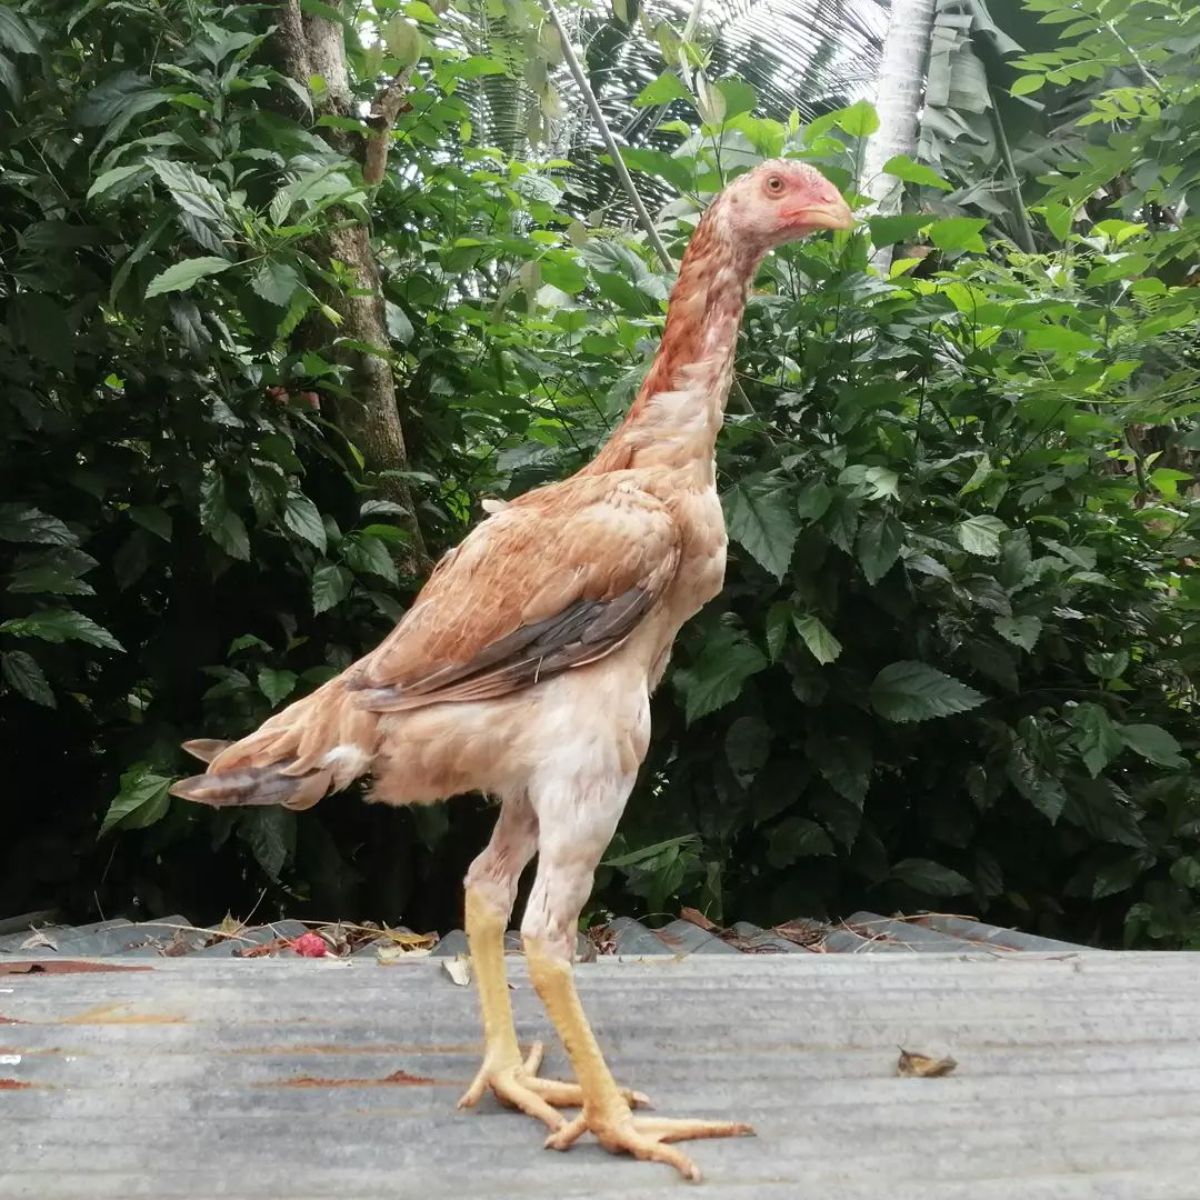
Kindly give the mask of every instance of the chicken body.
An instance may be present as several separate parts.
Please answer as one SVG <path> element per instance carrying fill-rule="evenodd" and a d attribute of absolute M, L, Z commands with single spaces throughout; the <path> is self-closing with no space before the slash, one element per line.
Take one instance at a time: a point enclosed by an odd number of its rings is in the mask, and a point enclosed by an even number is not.
<path fill-rule="evenodd" d="M 462 1102 L 473 1105 L 487 1089 L 551 1127 L 548 1145 L 563 1149 L 589 1130 L 608 1148 L 669 1163 L 694 1180 L 700 1172 L 670 1141 L 751 1132 L 738 1123 L 637 1118 L 630 1109 L 645 1098 L 616 1086 L 578 1002 L 570 970 L 578 919 L 650 742 L 649 696 L 665 671 L 674 639 L 684 622 L 721 590 L 727 538 L 715 484 L 714 457 L 746 293 L 760 258 L 771 246 L 822 228 L 848 228 L 851 215 L 835 189 L 810 166 L 776 161 L 759 166 L 725 190 L 698 225 L 672 294 L 663 342 L 629 414 L 592 463 L 570 479 L 535 490 L 500 508 L 439 563 L 409 613 L 374 652 L 234 745 L 192 743 L 193 751 L 211 760 L 206 774 L 176 784 L 175 793 L 211 805 L 281 803 L 299 809 L 369 773 L 373 800 L 393 804 L 424 804 L 473 790 L 488 793 L 502 804 L 494 835 L 466 877 L 466 921 L 486 1032 L 484 1063 Z M 504 975 L 503 940 L 521 873 L 536 853 L 538 870 L 521 927 L 531 977 L 564 1043 L 578 1082 L 571 1084 L 537 1078 L 540 1048 L 521 1058 Z M 557 1109 L 581 1104 L 580 1116 L 568 1123 Z"/>
<path fill-rule="evenodd" d="M 498 522 L 566 502 L 563 493 L 584 491 L 600 497 L 615 536 L 631 543 L 658 534 L 663 555 L 678 562 L 657 603 L 618 647 L 599 658 L 500 697 L 431 706 L 380 715 L 374 760 L 372 798 L 389 803 L 420 803 L 475 790 L 503 798 L 521 796 L 555 761 L 565 758 L 564 769 L 616 771 L 623 777 L 636 773 L 650 740 L 648 698 L 665 670 L 674 637 L 683 623 L 720 590 L 724 572 L 726 538 L 716 491 L 692 470 L 650 469 L 593 477 L 541 489 L 491 519 Z"/>

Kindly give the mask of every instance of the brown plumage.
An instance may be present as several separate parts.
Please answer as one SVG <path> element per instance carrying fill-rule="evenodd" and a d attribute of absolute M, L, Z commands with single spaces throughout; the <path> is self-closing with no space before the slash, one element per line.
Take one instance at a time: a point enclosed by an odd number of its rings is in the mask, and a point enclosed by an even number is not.
<path fill-rule="evenodd" d="M 810 166 L 775 160 L 741 177 L 714 202 L 695 231 L 672 294 L 662 344 L 628 415 L 591 464 L 572 477 L 501 505 L 437 565 L 412 608 L 380 646 L 328 683 L 235 744 L 187 743 L 209 765 L 206 773 L 174 785 L 175 794 L 214 805 L 282 804 L 299 809 L 369 773 L 374 800 L 394 804 L 427 803 L 472 790 L 498 797 L 502 808 L 492 840 L 468 872 L 466 918 L 485 1024 L 485 1063 L 462 1101 L 472 1105 L 489 1087 L 501 1100 L 543 1120 L 554 1131 L 548 1144 L 564 1149 L 588 1129 L 608 1148 L 663 1161 L 698 1179 L 695 1165 L 667 1142 L 748 1132 L 732 1123 L 644 1121 L 630 1114 L 639 1096 L 616 1088 L 579 1006 L 569 968 L 578 916 L 649 744 L 649 695 L 663 674 L 677 630 L 722 587 L 726 539 L 714 472 L 714 444 L 723 416 L 746 291 L 762 256 L 773 246 L 819 229 L 849 228 L 852 216 L 834 187 Z M 568 1050 L 578 1084 L 538 1079 L 539 1047 L 524 1061 L 519 1054 L 504 977 L 502 938 L 522 870 L 537 852 L 539 868 L 522 927 L 531 976 Z M 583 1114 L 568 1124 L 557 1107 L 580 1103 Z"/>

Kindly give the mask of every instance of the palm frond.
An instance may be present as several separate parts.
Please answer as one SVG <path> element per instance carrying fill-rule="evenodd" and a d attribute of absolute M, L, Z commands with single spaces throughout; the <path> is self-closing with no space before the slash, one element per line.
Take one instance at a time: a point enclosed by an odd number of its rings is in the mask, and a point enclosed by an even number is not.
<path fill-rule="evenodd" d="M 887 22 L 886 0 L 711 0 L 694 26 L 693 39 L 706 53 L 706 75 L 713 80 L 734 75 L 753 85 L 758 95 L 756 114 L 784 121 L 794 109 L 806 121 L 868 93 L 875 75 Z M 468 11 L 475 49 L 505 63 L 506 73 L 477 79 L 462 90 L 472 107 L 477 139 L 518 155 L 533 152 L 531 134 L 541 133 L 541 144 L 554 155 L 566 155 L 575 163 L 572 180 L 581 213 L 604 207 L 609 221 L 631 218 L 611 167 L 605 162 L 602 141 L 577 88 L 564 69 L 548 68 L 537 37 L 517 28 L 507 16 L 490 16 L 485 0 L 477 0 Z M 660 128 L 672 116 L 694 124 L 696 114 L 684 102 L 639 109 L 634 102 L 645 86 L 678 64 L 665 58 L 657 30 L 676 38 L 693 16 L 693 0 L 625 0 L 610 12 L 575 8 L 562 14 L 608 124 L 626 144 L 670 151 L 678 144 L 678 135 Z M 669 188 L 645 175 L 638 180 L 652 209 L 669 199 Z M 551 117 L 538 105 L 548 82 L 555 90 L 556 113 Z"/>

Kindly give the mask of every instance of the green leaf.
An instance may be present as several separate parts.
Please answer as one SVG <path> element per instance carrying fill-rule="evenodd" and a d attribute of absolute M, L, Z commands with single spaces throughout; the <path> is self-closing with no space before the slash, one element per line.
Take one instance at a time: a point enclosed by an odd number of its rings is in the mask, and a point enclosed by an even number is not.
<path fill-rule="evenodd" d="M 507 73 L 507 69 L 503 62 L 498 59 L 481 55 L 473 55 L 463 60 L 452 62 L 449 66 L 449 70 L 455 81 L 468 81 L 482 76 L 503 75 Z"/>
<path fill-rule="evenodd" d="M 76 110 L 76 118 L 80 124 L 88 127 L 107 126 L 99 145 L 117 137 L 134 117 L 168 101 L 171 94 L 151 87 L 149 78 L 130 70 L 124 70 L 108 77 L 83 97 Z"/>
<path fill-rule="evenodd" d="M 863 483 L 866 488 L 866 495 L 871 499 L 878 500 L 890 497 L 898 498 L 899 477 L 897 473 L 889 468 L 878 466 L 867 467 L 863 474 Z"/>
<path fill-rule="evenodd" d="M 301 282 L 300 278 L 295 269 L 287 264 L 271 260 L 264 260 L 249 281 L 253 291 L 269 303 L 281 307 L 287 307 Z"/>
<path fill-rule="evenodd" d="M 296 837 L 296 814 L 280 807 L 253 808 L 244 814 L 238 828 L 238 838 L 248 846 L 257 862 L 272 880 L 277 880 L 290 855 L 294 854 Z"/>
<path fill-rule="evenodd" d="M 327 547 L 327 534 L 321 515 L 313 502 L 301 492 L 290 492 L 285 501 L 283 512 L 283 520 L 288 529 L 323 553 Z"/>
<path fill-rule="evenodd" d="M 672 71 L 666 71 L 644 88 L 633 101 L 633 106 L 639 108 L 667 104 L 676 100 L 693 102 L 692 94 L 683 84 L 677 74 Z"/>
<path fill-rule="evenodd" d="M 810 800 L 812 810 L 832 836 L 848 851 L 854 847 L 863 825 L 863 807 L 843 797 L 832 789 L 816 789 Z"/>
<path fill-rule="evenodd" d="M 255 648 L 270 652 L 272 648 L 266 641 L 253 634 L 243 634 L 233 639 L 226 652 L 227 658 L 245 649 Z"/>
<path fill-rule="evenodd" d="M 1048 203 L 1032 211 L 1040 211 L 1049 229 L 1059 242 L 1066 242 L 1071 232 L 1075 210 L 1073 205 L 1069 203 Z"/>
<path fill-rule="evenodd" d="M 0 503 L 0 541 L 65 546 L 75 546 L 78 540 L 61 520 L 29 505 L 14 503 Z"/>
<path fill-rule="evenodd" d="M 1030 652 L 1034 649 L 1042 629 L 1042 621 L 1037 617 L 1028 615 L 1011 617 L 1000 616 L 994 619 L 994 626 L 999 634 L 1008 641 Z"/>
<path fill-rule="evenodd" d="M 317 567 L 312 578 L 312 597 L 314 613 L 319 614 L 325 612 L 339 603 L 348 595 L 353 582 L 353 575 L 343 567 L 327 562 Z"/>
<path fill-rule="evenodd" d="M 409 532 L 396 526 L 377 523 L 373 523 L 363 527 L 360 532 L 364 535 L 375 538 L 390 544 L 406 545 L 412 540 Z"/>
<path fill-rule="evenodd" d="M 338 5 L 327 3 L 322 0 L 300 0 L 300 7 L 301 11 L 318 17 L 334 24 L 348 25 L 347 16 Z"/>
<path fill-rule="evenodd" d="M 372 574 L 380 577 L 393 584 L 398 583 L 398 576 L 395 564 L 382 541 L 363 532 L 347 541 L 343 548 L 343 560 L 356 574 Z"/>
<path fill-rule="evenodd" d="M 725 740 L 725 755 L 731 768 L 743 784 L 749 783 L 766 762 L 769 755 L 772 738 L 772 730 L 768 723 L 760 718 L 752 716 L 743 716 L 734 721 L 727 732 Z"/>
<path fill-rule="evenodd" d="M 166 542 L 170 543 L 173 533 L 173 520 L 169 513 L 156 506 L 140 506 L 128 509 L 130 518 L 137 524 Z"/>
<path fill-rule="evenodd" d="M 729 535 L 742 545 L 761 565 L 778 579 L 782 580 L 787 571 L 800 526 L 795 514 L 793 498 L 786 486 L 762 477 L 735 484 L 722 498 Z"/>
<path fill-rule="evenodd" d="M 1121 751 L 1123 743 L 1118 731 L 1103 708 L 1091 702 L 1078 705 L 1071 717 L 1071 722 L 1074 729 L 1073 741 L 1091 776 L 1096 777 Z"/>
<path fill-rule="evenodd" d="M 770 832 L 766 855 L 768 865 L 777 869 L 788 867 L 802 857 L 831 856 L 835 854 L 835 848 L 827 832 L 817 822 L 801 817 L 788 817 Z"/>
<path fill-rule="evenodd" d="M 1092 899 L 1099 899 L 1125 891 L 1133 885 L 1145 871 L 1146 867 L 1141 854 L 1132 854 L 1097 871 L 1091 893 Z"/>
<path fill-rule="evenodd" d="M 1075 781 L 1063 810 L 1063 818 L 1083 829 L 1094 838 L 1139 849 L 1147 847 L 1147 839 L 1138 822 L 1138 811 L 1121 790 L 1105 779 Z"/>
<path fill-rule="evenodd" d="M 557 288 L 569 295 L 576 295 L 586 287 L 588 280 L 587 274 L 579 263 L 566 251 L 557 251 L 549 254 L 540 260 L 541 273 L 543 282 Z"/>
<path fill-rule="evenodd" d="M 1017 97 L 1031 94 L 1041 89 L 1046 82 L 1046 76 L 1034 74 L 1019 77 L 1013 84 L 1010 90 L 1011 95 Z"/>
<path fill-rule="evenodd" d="M 694 663 L 673 673 L 673 683 L 684 699 L 686 720 L 688 724 L 728 704 L 740 694 L 746 680 L 767 666 L 767 660 L 758 648 L 741 633 L 722 625 L 716 634 L 708 639 Z"/>
<path fill-rule="evenodd" d="M 277 705 L 294 691 L 298 680 L 297 673 L 287 670 L 268 668 L 262 668 L 257 675 L 258 688 L 273 706 Z"/>
<path fill-rule="evenodd" d="M 7 301 L 9 330 L 22 341 L 30 354 L 42 362 L 67 374 L 74 373 L 74 335 L 71 321 L 65 308 L 49 295 L 38 292 L 20 292 Z"/>
<path fill-rule="evenodd" d="M 34 55 L 39 54 L 39 44 L 34 29 L 21 14 L 12 7 L 2 6 L 0 10 L 0 44 L 17 54 Z"/>
<path fill-rule="evenodd" d="M 1174 502 L 1178 499 L 1179 491 L 1178 485 L 1183 482 L 1190 482 L 1193 478 L 1193 473 L 1162 467 L 1151 471 L 1149 478 L 1151 485 L 1159 491 L 1167 500 Z"/>
<path fill-rule="evenodd" d="M 91 200 L 100 196 L 122 181 L 147 171 L 146 163 L 139 162 L 116 167 L 104 172 L 94 180 L 86 195 L 86 200 Z"/>
<path fill-rule="evenodd" d="M 765 625 L 765 631 L 768 653 L 772 662 L 777 661 L 787 642 L 788 629 L 794 615 L 792 604 L 787 601 L 779 601 L 772 604 L 768 610 Z"/>
<path fill-rule="evenodd" d="M 389 337 L 402 345 L 408 345 L 412 340 L 415 333 L 411 320 L 405 311 L 399 306 L 388 299 L 385 303 L 386 320 Z"/>
<path fill-rule="evenodd" d="M 805 742 L 806 755 L 817 767 L 821 775 L 837 793 L 861 809 L 868 791 L 873 768 L 873 755 L 870 745 L 862 739 L 845 736 L 828 737 L 815 731 Z"/>
<path fill-rule="evenodd" d="M 929 227 L 928 236 L 939 249 L 949 252 L 970 250 L 982 253 L 987 249 L 979 233 L 988 223 L 986 219 L 959 217 L 954 217 L 936 221 Z"/>
<path fill-rule="evenodd" d="M 811 614 L 801 617 L 794 617 L 795 628 L 814 657 L 823 665 L 831 663 L 837 659 L 843 650 L 842 645 L 817 616 Z"/>
<path fill-rule="evenodd" d="M 31 701 L 43 706 L 52 708 L 56 707 L 56 701 L 52 690 L 40 666 L 30 655 L 23 651 L 12 651 L 0 655 L 0 677 L 18 694 Z"/>
<path fill-rule="evenodd" d="M 880 122 L 874 106 L 865 100 L 860 100 L 853 105 L 830 114 L 838 126 L 852 137 L 866 137 L 878 131 Z"/>
<path fill-rule="evenodd" d="M 215 226 L 223 225 L 226 213 L 226 201 L 216 187 L 186 164 L 170 160 L 152 159 L 147 164 L 164 184 L 182 212 Z"/>
<path fill-rule="evenodd" d="M 18 557 L 7 591 L 19 594 L 92 595 L 95 589 L 78 577 L 95 568 L 98 564 L 94 558 L 71 546 L 57 546 L 49 549 L 23 554 Z"/>
<path fill-rule="evenodd" d="M 1025 336 L 1026 344 L 1031 350 L 1071 353 L 1100 349 L 1102 344 L 1093 337 L 1062 325 L 1043 325 L 1027 331 Z"/>
<path fill-rule="evenodd" d="M 856 546 L 858 557 L 868 582 L 873 586 L 883 578 L 898 558 L 903 545 L 905 534 L 904 526 L 893 515 L 876 512 L 866 518 L 859 529 Z"/>
<path fill-rule="evenodd" d="M 138 829 L 147 827 L 165 816 L 170 806 L 169 788 L 173 780 L 155 773 L 146 763 L 138 763 L 122 774 L 117 795 L 110 804 L 97 836 L 102 836 L 117 825 L 127 829 Z"/>
<path fill-rule="evenodd" d="M 882 669 L 871 684 L 869 695 L 872 706 L 881 716 L 896 722 L 920 721 L 957 714 L 973 709 L 984 703 L 985 697 L 974 689 L 924 663 L 913 661 L 898 661 Z"/>
<path fill-rule="evenodd" d="M 622 158 L 628 168 L 667 180 L 679 191 L 685 193 L 693 189 L 694 185 L 693 169 L 688 163 L 665 152 L 648 147 L 619 147 Z M 613 249 L 620 243 L 607 243 L 600 239 L 592 239 L 588 244 L 588 251 L 593 255 L 598 251 L 603 253 L 605 248 Z"/>
<path fill-rule="evenodd" d="M 1186 763 L 1180 754 L 1180 745 L 1172 735 L 1159 726 L 1152 724 L 1116 724 L 1116 731 L 1124 744 L 1145 759 L 1159 766 L 1176 769 L 1185 767 Z"/>
<path fill-rule="evenodd" d="M 893 157 L 886 162 L 882 168 L 883 172 L 904 181 L 945 191 L 952 191 L 952 185 L 943 179 L 929 167 L 914 161 L 906 155 L 901 154 Z"/>
<path fill-rule="evenodd" d="M 1172 863 L 1169 873 L 1173 881 L 1190 890 L 1196 891 L 1200 889 L 1200 860 L 1192 856 L 1185 856 Z"/>
<path fill-rule="evenodd" d="M 834 497 L 824 520 L 824 526 L 832 543 L 847 554 L 851 554 L 859 521 L 860 503 L 849 495 L 839 494 Z"/>
<path fill-rule="evenodd" d="M 231 556 L 242 561 L 249 561 L 250 555 L 248 534 L 241 518 L 228 504 L 224 477 L 214 470 L 206 476 L 201 486 L 201 524 L 207 534 Z"/>
<path fill-rule="evenodd" d="M 801 521 L 815 521 L 820 519 L 830 507 L 834 494 L 831 488 L 821 480 L 816 480 L 804 485 L 799 494 L 796 510 Z"/>
<path fill-rule="evenodd" d="M 923 229 L 932 223 L 934 218 L 928 214 L 898 214 L 891 216 L 875 216 L 868 219 L 873 244 L 878 247 L 888 246 L 911 240 Z"/>
<path fill-rule="evenodd" d="M 989 455 L 984 451 L 978 455 L 977 464 L 971 476 L 959 491 L 960 496 L 969 494 L 979 489 L 988 479 L 992 475 L 993 467 Z"/>
<path fill-rule="evenodd" d="M 123 648 L 110 632 L 96 623 L 90 618 L 72 609 L 58 608 L 40 610 L 26 617 L 9 619 L 0 624 L 0 633 L 7 633 L 12 636 L 34 638 L 56 644 L 72 641 L 79 641 L 101 648 L 123 652 Z"/>
<path fill-rule="evenodd" d="M 1105 680 L 1117 680 L 1124 672 L 1130 663 L 1130 656 L 1128 651 L 1123 649 L 1112 652 L 1087 652 L 1084 656 L 1084 660 L 1087 667 L 1096 677 Z"/>
<path fill-rule="evenodd" d="M 956 529 L 957 538 L 962 547 L 970 553 L 990 558 L 1000 552 L 1000 536 L 1008 530 L 1006 524 L 997 517 L 985 514 L 972 517 L 960 523 Z"/>
<path fill-rule="evenodd" d="M 147 298 L 170 292 L 189 290 L 202 278 L 222 272 L 234 264 L 225 259 L 211 256 L 188 259 L 169 267 L 151 280 L 145 294 Z"/>
<path fill-rule="evenodd" d="M 990 639 L 972 638 L 965 643 L 963 648 L 968 662 L 981 673 L 1015 695 L 1020 690 L 1020 686 L 1013 655 L 1010 649 Z"/>
<path fill-rule="evenodd" d="M 752 85 L 737 77 L 727 77 L 716 82 L 716 89 L 724 99 L 724 122 L 742 114 L 751 112 L 757 103 L 757 91 Z"/>
<path fill-rule="evenodd" d="M 671 857 L 677 857 L 680 851 L 696 846 L 699 840 L 697 834 L 689 833 L 661 841 L 602 861 L 602 866 L 614 868 L 639 867 L 647 867 L 656 861 Z"/>
<path fill-rule="evenodd" d="M 890 878 L 932 896 L 956 896 L 971 892 L 971 884 L 965 877 L 955 870 L 926 858 L 907 858 L 893 864 Z"/>
<path fill-rule="evenodd" d="M 1037 762 L 1024 742 L 1018 741 L 1014 745 L 1007 759 L 1006 773 L 1014 788 L 1031 803 L 1053 824 L 1057 822 L 1067 799 L 1062 783 Z"/>
<path fill-rule="evenodd" d="M 389 51 L 403 69 L 417 62 L 425 52 L 425 39 L 417 26 L 400 15 L 395 15 L 383 27 L 382 34 Z"/>

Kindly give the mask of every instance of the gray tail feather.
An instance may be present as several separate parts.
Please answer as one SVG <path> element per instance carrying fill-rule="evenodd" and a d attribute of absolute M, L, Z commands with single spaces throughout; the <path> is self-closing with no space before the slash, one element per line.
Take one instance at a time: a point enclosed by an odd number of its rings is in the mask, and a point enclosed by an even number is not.
<path fill-rule="evenodd" d="M 310 807 L 323 797 L 332 782 L 332 773 L 328 770 L 319 770 L 295 778 L 282 773 L 295 759 L 289 759 L 261 767 L 248 767 L 190 777 L 177 782 L 169 789 L 172 795 L 216 807 L 282 805 L 295 810 Z"/>
<path fill-rule="evenodd" d="M 206 763 L 210 762 L 220 753 L 232 745 L 232 741 L 213 739 L 193 739 L 182 743 L 182 748 L 188 753 Z"/>

